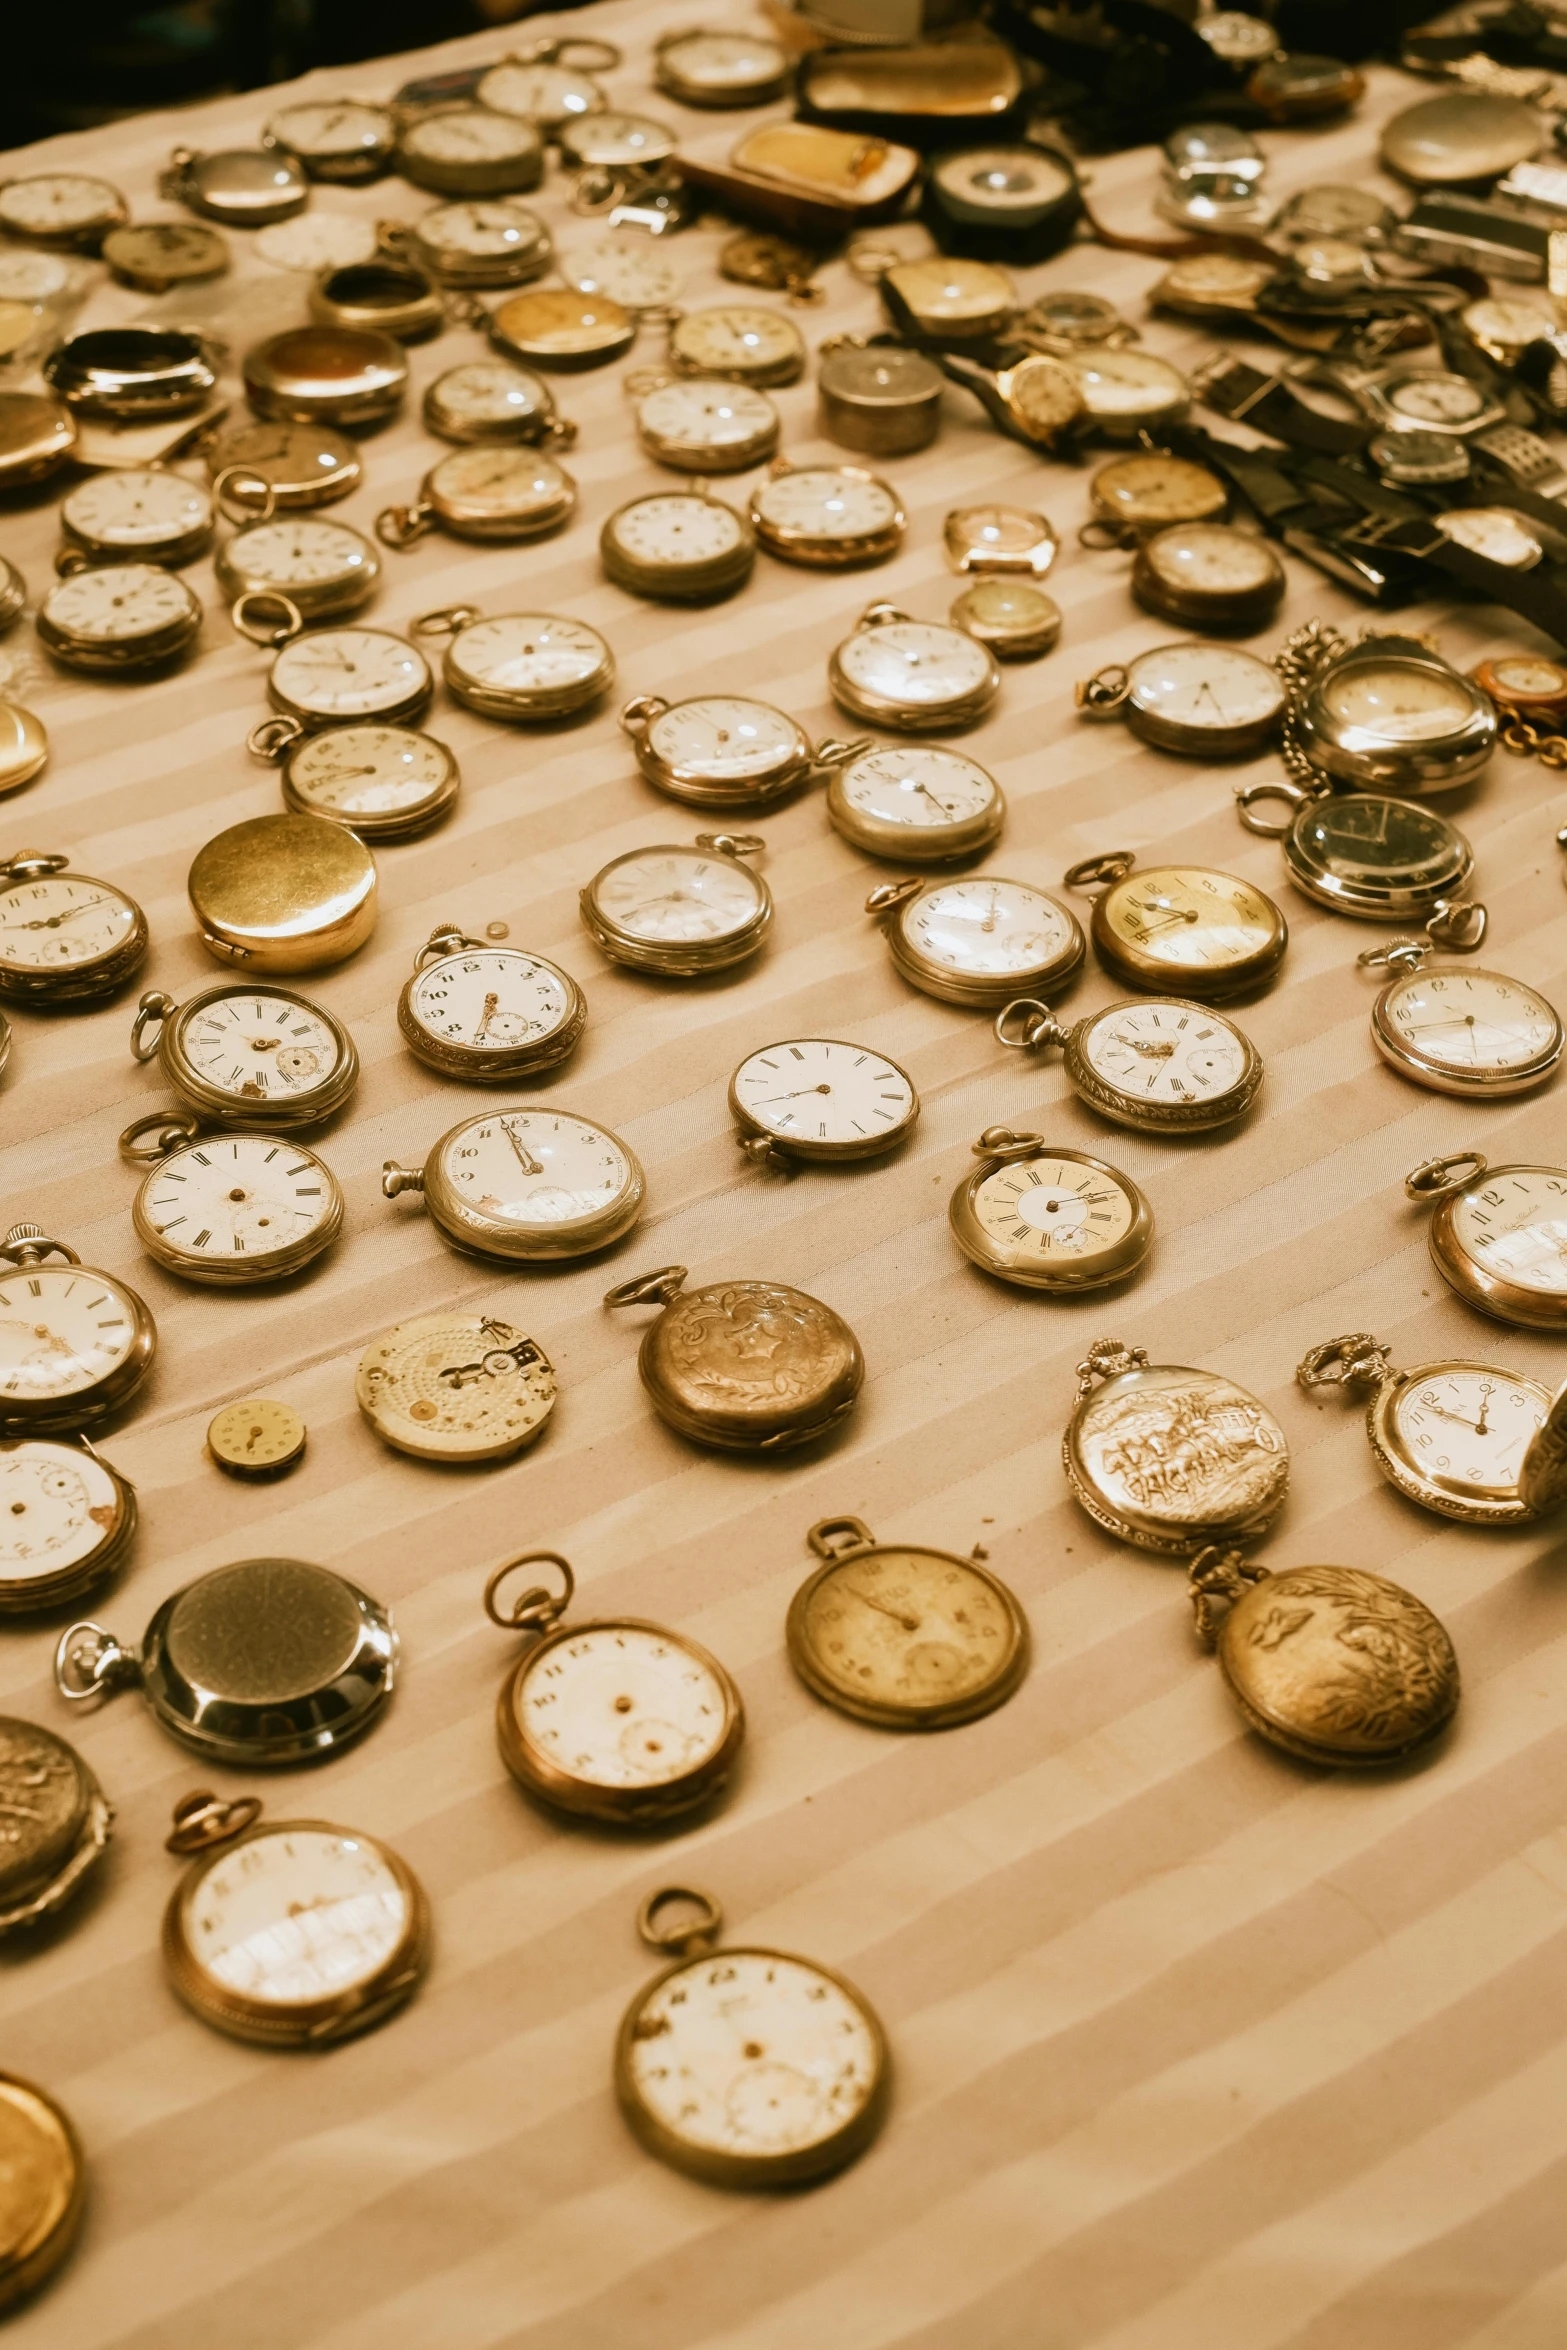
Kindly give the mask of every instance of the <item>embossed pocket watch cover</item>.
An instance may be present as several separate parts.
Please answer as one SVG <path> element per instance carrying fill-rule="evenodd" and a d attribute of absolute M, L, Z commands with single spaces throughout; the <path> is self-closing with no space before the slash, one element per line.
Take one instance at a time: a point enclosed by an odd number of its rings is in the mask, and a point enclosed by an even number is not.
<path fill-rule="evenodd" d="M 114 1814 L 89 1766 L 65 1740 L 26 1720 L 0 1716 L 0 1935 L 34 1924 L 63 1906 L 99 1858 L 110 1835 Z"/>
<path fill-rule="evenodd" d="M 1283 1430 L 1261 1401 L 1222 1375 L 1182 1365 L 1150 1365 L 1145 1351 L 1105 1340 L 1094 1344 L 1079 1369 L 1079 1399 L 1063 1439 L 1063 1462 L 1075 1499 L 1100 1526 L 1136 1546 L 1176 1556 L 1264 1531 L 1283 1505 L 1288 1481 L 1288 1449 Z"/>
<path fill-rule="evenodd" d="M 808 1443 L 830 1431 L 853 1407 L 864 1379 L 864 1359 L 852 1329 L 830 1308 L 806 1293 L 776 1281 L 726 1280 L 683 1291 L 684 1268 L 670 1267 L 612 1289 L 604 1301 L 609 1305 L 662 1304 L 666 1309 L 643 1335 L 638 1370 L 656 1410 L 677 1431 L 700 1443 L 731 1450 L 784 1450 Z"/>

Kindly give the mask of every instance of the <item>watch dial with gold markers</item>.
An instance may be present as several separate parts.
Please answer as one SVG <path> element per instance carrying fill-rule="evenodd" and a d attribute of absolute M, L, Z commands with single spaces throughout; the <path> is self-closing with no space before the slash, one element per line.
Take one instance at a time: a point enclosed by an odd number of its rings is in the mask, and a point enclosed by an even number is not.
<path fill-rule="evenodd" d="M 811 1544 L 826 1561 L 797 1593 L 788 1612 L 787 1639 L 791 1661 L 812 1693 L 855 1718 L 897 1730 L 953 1727 L 992 1710 L 1013 1694 L 1028 1667 L 1028 1631 L 1021 1608 L 1004 1583 L 973 1560 L 915 1545 L 876 1542 L 860 1521 L 843 1521 L 812 1529 Z"/>
<path fill-rule="evenodd" d="M 1119 979 L 1164 988 L 1179 985 L 1185 994 L 1203 998 L 1219 997 L 1259 983 L 1276 971 L 1287 944 L 1287 930 L 1281 912 L 1259 888 L 1235 876 L 1198 867 L 1163 866 L 1133 871 L 1113 883 L 1095 902 L 1092 924 L 1093 941 L 1102 961 Z"/>
<path fill-rule="evenodd" d="M 1395 977 L 1379 998 L 1372 1014 L 1373 1039 L 1385 1059 L 1401 1073 L 1438 1091 L 1483 1097 L 1518 1093 L 1544 1082 L 1553 1072 L 1563 1052 L 1563 1027 L 1555 1010 L 1538 992 L 1517 980 L 1484 970 L 1450 965 Z"/>

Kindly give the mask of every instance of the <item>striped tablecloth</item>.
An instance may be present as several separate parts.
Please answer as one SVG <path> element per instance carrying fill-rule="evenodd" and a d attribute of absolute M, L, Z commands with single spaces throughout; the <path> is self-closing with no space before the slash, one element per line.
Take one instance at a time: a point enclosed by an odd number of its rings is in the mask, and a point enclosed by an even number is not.
<path fill-rule="evenodd" d="M 1374 1056 L 1356 951 L 1374 937 L 1287 894 L 1276 848 L 1237 827 L 1233 772 L 1168 758 L 1074 716 L 1073 681 L 1175 632 L 1132 606 L 1125 556 L 1077 549 L 1087 477 L 1000 439 L 955 390 L 938 444 L 891 470 L 911 512 L 905 550 L 876 574 L 827 578 L 765 559 L 734 601 L 688 615 L 634 601 L 599 576 L 598 524 L 626 496 L 668 481 L 636 449 L 618 368 L 562 381 L 583 499 L 565 535 L 519 551 L 432 537 L 387 563 L 379 623 L 459 601 L 579 614 L 613 641 L 625 694 L 744 687 L 831 731 L 826 658 L 872 593 L 938 618 L 954 594 L 939 536 L 949 506 L 989 498 L 1044 505 L 1062 533 L 1060 650 L 1009 672 L 995 713 L 964 744 L 1003 780 L 1012 811 L 994 868 L 1053 887 L 1072 860 L 1117 845 L 1231 866 L 1287 898 L 1293 938 L 1279 984 L 1240 1014 L 1269 1071 L 1249 1121 L 1183 1147 L 1107 1131 L 1067 1094 L 1058 1066 L 998 1051 L 986 1017 L 938 1005 L 899 981 L 862 900 L 879 878 L 805 795 L 764 822 L 778 922 L 766 955 L 710 984 L 659 984 L 604 965 L 578 925 L 576 891 L 612 855 L 697 829 L 641 781 L 610 709 L 565 732 L 506 730 L 439 699 L 430 722 L 460 753 L 465 795 L 444 830 L 382 855 L 380 928 L 352 964 L 306 984 L 350 1024 L 365 1064 L 358 1100 L 321 1145 L 349 1199 L 343 1243 L 279 1295 L 210 1296 L 169 1281 L 137 1252 L 116 1134 L 161 1093 L 126 1049 L 132 999 L 65 1019 L 20 1015 L 0 1102 L 4 1203 L 143 1290 L 160 1324 L 157 1371 L 105 1451 L 139 1486 L 144 1525 L 132 1569 L 97 1612 L 132 1637 L 164 1596 L 219 1562 L 270 1551 L 330 1562 L 392 1603 L 407 1661 L 393 1709 L 359 1751 L 264 1786 L 274 1813 L 322 1814 L 394 1841 L 432 1891 L 438 1948 L 427 1989 L 392 2026 L 322 2058 L 271 2056 L 218 2038 L 175 2005 L 157 1951 L 171 1802 L 204 1778 L 130 1695 L 73 1729 L 49 1684 L 52 1627 L 3 1633 L 0 1705 L 76 1734 L 120 1813 L 107 1866 L 57 1930 L 2 1951 L 0 2062 L 50 2086 L 77 2119 L 92 2163 L 92 2207 L 78 2257 L 14 2333 L 41 2350 L 429 2350 L 1285 2350 L 1556 2350 L 1566 2333 L 1567 1549 L 1557 1526 L 1481 1536 L 1406 1507 L 1377 1476 L 1356 1412 L 1294 1386 L 1305 1347 L 1341 1329 L 1374 1329 L 1402 1361 L 1489 1356 L 1556 1383 L 1561 1349 L 1470 1316 L 1436 1277 L 1400 1179 L 1421 1158 L 1474 1143 L 1496 1159 L 1564 1156 L 1558 1095 L 1472 1111 L 1401 1082 Z M 1294 1449 L 1293 1496 L 1266 1556 L 1384 1569 L 1440 1611 L 1460 1648 L 1467 1693 L 1455 1737 L 1429 1766 L 1357 1781 L 1302 1770 L 1246 1735 L 1192 1629 L 1178 1574 L 1103 1538 L 1066 1496 L 1058 1455 L 1079 1357 L 1102 1334 L 1230 1374 L 1268 1400 Z M 610 2094 L 615 2021 L 654 1963 L 632 1931 L 638 1899 L 677 1878 L 712 1887 L 736 1932 L 841 1966 L 885 2018 L 898 2066 L 890 2125 L 866 2160 L 821 2190 L 776 2201 L 713 2192 L 660 2168 L 626 2134 Z M 622 1132 L 649 1168 L 648 1218 L 608 1262 L 513 1278 L 452 1255 L 414 1205 L 383 1202 L 378 1175 L 489 1098 L 431 1076 L 399 1044 L 393 1007 L 416 948 L 441 917 L 556 957 L 587 989 L 590 1027 L 550 1095 Z M 751 1733 L 733 1799 L 690 1834 L 624 1839 L 558 1825 L 528 1806 L 500 1765 L 491 1711 L 512 1648 L 480 1616 L 486 1568 L 530 1543 L 568 1554 L 589 1608 L 668 1620 L 720 1653 L 744 1688 Z M 136 894 L 154 931 L 145 982 L 180 996 L 217 975 L 193 936 L 184 876 L 205 838 L 279 804 L 276 774 L 246 758 L 267 658 L 233 634 L 205 563 L 187 573 L 209 607 L 199 657 L 162 683 L 110 686 L 52 670 L 23 623 L 0 653 L 54 740 L 47 773 L 4 809 L 4 844 L 57 849 Z M 903 1740 L 826 1711 L 792 1677 L 781 1633 L 813 1520 L 848 1510 L 883 1534 L 988 1556 L 1029 1609 L 1036 1661 L 1017 1698 L 975 1727 Z M 600 1306 L 607 1282 L 676 1259 L 699 1277 L 773 1275 L 818 1293 L 859 1332 L 870 1379 L 848 1432 L 818 1456 L 756 1463 L 691 1450 L 652 1416 L 635 1374 L 636 1331 Z M 1110 1155 L 1150 1194 L 1160 1235 L 1146 1276 L 1115 1303 L 1068 1306 L 993 1284 L 957 1255 L 945 1213 L 980 1128 L 1004 1120 Z M 457 1303 L 514 1316 L 554 1358 L 563 1400 L 538 1452 L 490 1472 L 444 1473 L 385 1451 L 355 1410 L 353 1363 L 394 1318 Z M 823 1031 L 861 1038 L 907 1065 L 926 1104 L 913 1144 L 891 1162 L 777 1181 L 739 1156 L 724 1105 L 732 1067 L 768 1039 Z M 1456 811 L 1475 841 L 1497 963 L 1563 999 L 1567 917 L 1554 835 L 1567 795 L 1538 765 L 1502 759 Z M 102 172 L 146 215 L 169 147 L 247 143 L 271 105 L 261 93 L 41 145 L 6 166 Z M 157 303 L 96 283 L 87 321 L 201 314 L 237 345 L 301 316 L 303 289 L 235 245 L 233 277 Z M 256 1391 L 286 1397 L 310 1423 L 306 1464 L 277 1487 L 242 1488 L 203 1458 L 213 1408 Z M 1377 121 L 1419 91 L 1387 72 L 1351 122 L 1266 138 L 1276 191 L 1369 172 Z M 433 453 L 415 401 L 366 446 L 355 523 L 412 494 Z M 613 99 L 647 104 L 646 50 L 689 0 L 612 1 L 590 20 L 628 47 Z M 1081 247 L 1024 282 L 1101 289 L 1137 315 L 1158 263 Z M 0 516 L 0 546 L 41 589 L 58 540 L 52 487 Z M 1094 165 L 1094 202 L 1119 227 L 1149 229 L 1147 151 Z M 1363 612 L 1301 568 L 1264 650 L 1313 613 L 1355 628 Z M 1504 614 L 1420 613 L 1462 661 L 1521 635 Z M 875 325 L 876 296 L 836 264 L 809 333 Z M 722 299 L 716 227 L 678 241 L 689 302 Z M 808 381 L 778 394 L 789 453 L 825 456 Z M 397 180 L 319 206 L 414 216 L 426 200 Z M 410 354 L 416 387 L 479 346 L 457 329 Z M 303 85 L 391 92 L 406 58 Z M 555 178 L 539 200 L 563 242 L 580 233 Z M 1203 341 L 1155 321 L 1149 345 L 1190 361 Z M 1121 991 L 1092 970 L 1069 999 L 1077 1013 Z M 502 54 L 498 31 L 428 61 Z"/>

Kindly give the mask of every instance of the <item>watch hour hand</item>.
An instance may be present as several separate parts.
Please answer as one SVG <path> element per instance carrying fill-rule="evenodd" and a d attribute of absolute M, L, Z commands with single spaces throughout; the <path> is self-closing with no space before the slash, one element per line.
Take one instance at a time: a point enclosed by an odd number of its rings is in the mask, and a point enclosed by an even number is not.
<path fill-rule="evenodd" d="M 889 1617 L 911 1634 L 920 1630 L 921 1617 L 910 1615 L 905 1611 L 876 1597 L 856 1584 L 846 1584 L 844 1588 L 867 1605 Z"/>
<path fill-rule="evenodd" d="M 503 1119 L 502 1127 L 524 1172 L 530 1175 L 541 1175 L 545 1171 L 543 1165 L 535 1159 L 520 1141 L 513 1128 Z"/>

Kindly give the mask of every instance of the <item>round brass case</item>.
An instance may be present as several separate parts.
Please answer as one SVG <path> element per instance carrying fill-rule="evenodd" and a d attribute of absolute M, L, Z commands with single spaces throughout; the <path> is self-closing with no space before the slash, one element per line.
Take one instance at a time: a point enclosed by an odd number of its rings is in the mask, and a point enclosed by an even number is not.
<path fill-rule="evenodd" d="M 63 402 L 37 393 L 0 390 L 0 491 L 46 478 L 67 461 L 77 445 L 77 425 Z"/>
<path fill-rule="evenodd" d="M 33 1435 L 0 1438 L 0 1616 L 36 1613 L 68 1603 L 119 1572 L 134 1542 L 139 1516 L 133 1487 L 81 1437 L 65 1439 Z"/>
<path fill-rule="evenodd" d="M 864 1379 L 864 1359 L 853 1331 L 829 1306 L 786 1284 L 753 1280 L 719 1282 L 684 1292 L 685 1269 L 674 1267 L 612 1288 L 604 1300 L 610 1307 L 656 1303 L 666 1308 L 642 1336 L 639 1375 L 657 1414 L 690 1440 L 722 1450 L 780 1451 L 811 1443 L 831 1432 L 852 1410 Z"/>
<path fill-rule="evenodd" d="M 963 1253 L 984 1271 L 1019 1286 L 1062 1295 L 1077 1295 L 1128 1278 L 1146 1259 L 1154 1233 L 1152 1210 L 1137 1185 L 1120 1170 L 1078 1149 L 1048 1145 L 1043 1136 L 990 1127 L 972 1147 L 980 1164 L 953 1192 L 949 1207 L 950 1230 Z"/>
<path fill-rule="evenodd" d="M 439 332 L 446 323 L 446 312 L 439 289 L 423 271 L 407 263 L 383 256 L 368 262 L 350 264 L 323 271 L 312 284 L 308 300 L 309 316 L 321 326 L 381 333 L 401 343 L 423 340 Z"/>
<path fill-rule="evenodd" d="M 1226 1377 L 1186 1366 L 1150 1365 L 1141 1350 L 1127 1351 L 1114 1342 L 1098 1342 L 1081 1368 L 1082 1389 L 1063 1438 L 1063 1464 L 1073 1496 L 1095 1522 L 1124 1542 L 1169 1556 L 1188 1555 L 1212 1543 L 1234 1542 L 1263 1532 L 1283 1507 L 1290 1461 L 1284 1432 L 1264 1404 Z"/>
<path fill-rule="evenodd" d="M 0 1716 L 0 1795 L 9 1829 L 0 1858 L 0 1935 L 30 1928 L 65 1906 L 104 1852 L 115 1815 L 90 1768 L 72 1746 L 48 1730 L 21 1719 Z M 0 2119 L 0 2148 L 4 2140 L 4 2122 Z M 0 2167 L 0 2176 L 10 2177 L 8 2167 Z"/>
<path fill-rule="evenodd" d="M 66 2112 L 40 2089 L 10 2073 L 0 2073 L 0 2174 L 4 2179 L 4 2194 L 0 2201 L 0 2312 L 9 2312 L 41 2287 L 65 2261 L 78 2233 L 85 2205 L 85 2166 L 81 2146 Z"/>
<path fill-rule="evenodd" d="M 1164 865 L 1118 872 L 1094 900 L 1089 932 L 1098 958 L 1111 975 L 1129 985 L 1165 991 L 1179 987 L 1185 996 L 1213 1002 L 1265 984 L 1279 969 L 1289 941 L 1284 915 L 1258 887 L 1236 876 L 1200 867 Z M 1095 867 L 1120 863 L 1117 859 L 1090 860 L 1067 875 L 1097 878 Z"/>
<path fill-rule="evenodd" d="M 260 1040 L 250 1037 L 257 1061 L 248 1079 L 228 1040 L 246 1029 L 256 1009 L 252 992 L 231 979 L 201 991 L 180 1004 L 156 990 L 143 997 L 132 1031 L 132 1056 L 141 1061 L 158 1060 L 163 1075 L 184 1105 L 218 1125 L 252 1129 L 295 1128 L 322 1123 L 345 1105 L 356 1087 L 359 1071 L 358 1052 L 346 1027 L 324 1008 L 288 989 L 266 986 L 261 1007 L 265 1032 Z M 302 1047 L 285 1041 L 290 1034 L 323 1037 L 330 1049 L 329 1066 L 321 1070 L 322 1055 L 312 1043 Z M 306 1057 L 296 1072 L 293 1064 L 302 1052 Z M 269 1081 L 274 1072 L 281 1081 L 275 1088 Z"/>
<path fill-rule="evenodd" d="M 489 314 L 486 331 L 493 346 L 525 364 L 576 372 L 605 364 L 622 355 L 636 339 L 638 321 L 627 309 L 605 296 L 587 296 L 570 289 L 546 289 L 513 296 Z"/>
<path fill-rule="evenodd" d="M 371 935 L 377 913 L 377 875 L 373 853 L 348 829 L 316 817 L 289 813 L 247 820 L 214 837 L 196 854 L 187 885 L 203 944 L 222 961 L 241 964 L 257 974 L 325 969 L 348 958 Z"/>

